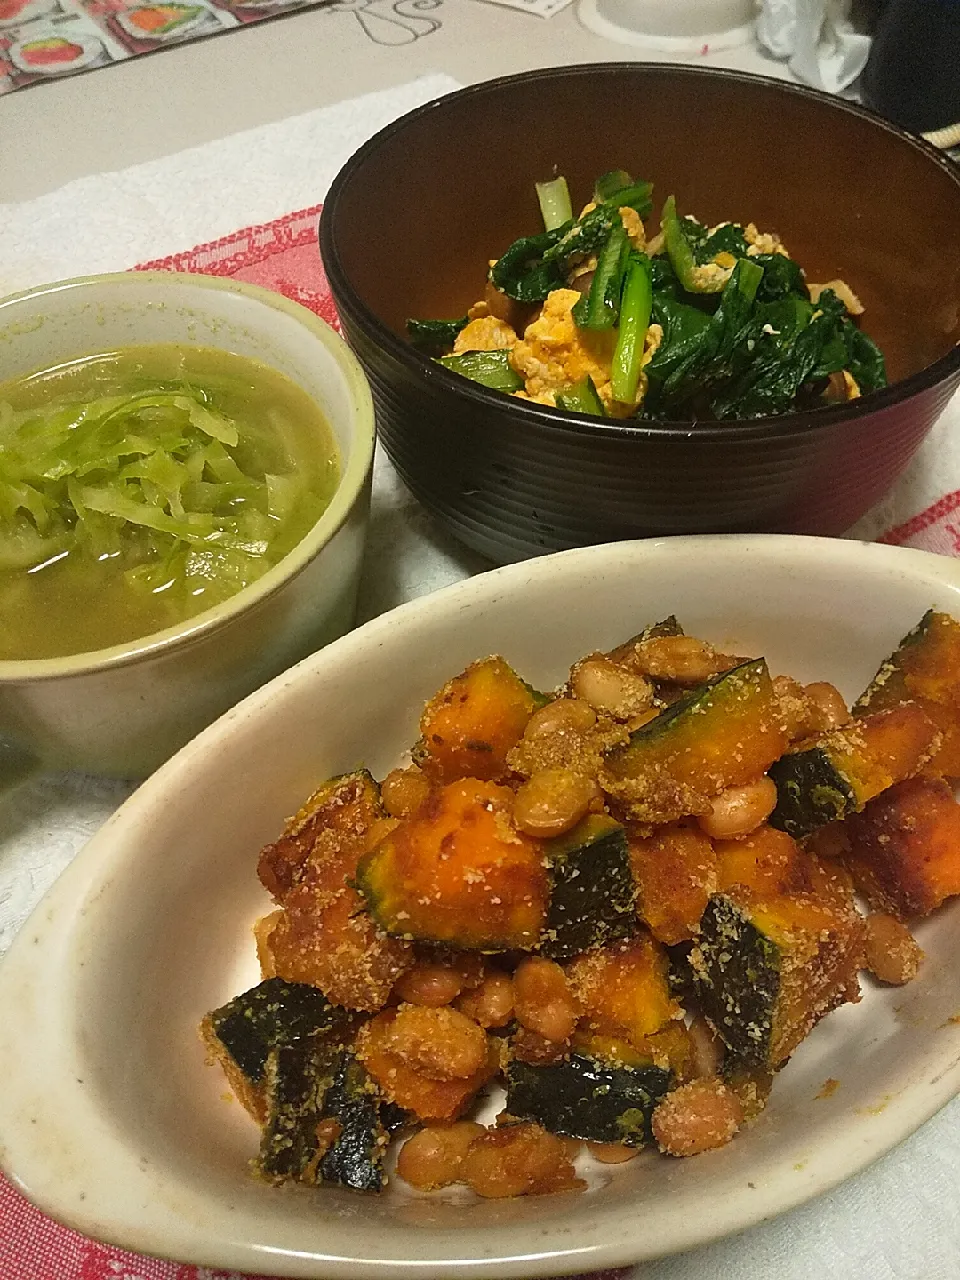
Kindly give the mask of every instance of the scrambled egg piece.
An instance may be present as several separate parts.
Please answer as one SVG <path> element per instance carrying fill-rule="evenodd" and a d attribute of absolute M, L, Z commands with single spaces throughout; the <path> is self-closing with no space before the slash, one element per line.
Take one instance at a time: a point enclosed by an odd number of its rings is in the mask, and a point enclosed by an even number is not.
<path fill-rule="evenodd" d="M 865 309 L 861 301 L 852 289 L 841 279 L 835 279 L 823 284 L 808 284 L 811 300 L 815 303 L 819 300 L 820 294 L 826 290 L 832 290 L 843 304 L 849 315 L 856 316 L 862 315 Z"/>
<path fill-rule="evenodd" d="M 453 347 L 454 355 L 470 351 L 489 351 L 510 348 L 517 342 L 517 335 L 511 326 L 493 316 L 484 315 L 470 321 L 458 334 Z"/>
<path fill-rule="evenodd" d="M 744 229 L 744 236 L 749 246 L 747 252 L 748 256 L 757 256 L 761 254 L 767 255 L 777 253 L 788 257 L 787 251 L 778 235 L 771 233 L 760 233 L 755 225 L 751 221 Z"/>
<path fill-rule="evenodd" d="M 571 311 L 581 296 L 576 290 L 560 289 L 550 293 L 538 318 L 531 323 L 512 351 L 510 361 L 513 367 L 525 380 L 525 390 L 515 393 L 518 397 L 554 407 L 557 392 L 591 377 L 608 414 L 613 417 L 628 417 L 643 399 L 647 384 L 646 376 L 641 373 L 635 403 L 625 404 L 614 400 L 611 383 L 611 362 L 617 336 L 615 330 L 593 331 L 577 329 Z M 645 341 L 641 368 L 651 361 L 664 336 L 661 325 L 649 325 Z"/>
<path fill-rule="evenodd" d="M 646 244 L 645 228 L 639 215 L 632 207 L 624 206 L 619 209 L 621 221 L 627 233 L 628 238 L 633 248 L 639 251 L 643 251 Z"/>
<path fill-rule="evenodd" d="M 581 381 L 587 376 L 591 376 L 606 408 L 613 404 L 610 382 L 610 364 L 616 337 L 612 330 L 592 331 L 578 329 L 571 313 L 582 294 L 572 289 L 559 289 L 551 292 L 545 301 L 539 317 L 528 325 L 523 336 L 514 346 L 510 359 L 513 368 L 525 381 L 526 398 L 553 405 L 556 391 Z"/>
<path fill-rule="evenodd" d="M 694 267 L 692 273 L 696 283 L 701 289 L 719 292 L 732 274 L 734 265 L 724 265 L 715 260 Z M 722 252 L 716 257 L 727 259 L 732 256 Z"/>
<path fill-rule="evenodd" d="M 829 374 L 828 386 L 824 397 L 828 403 L 843 403 L 860 397 L 861 390 L 856 380 L 848 370 Z"/>

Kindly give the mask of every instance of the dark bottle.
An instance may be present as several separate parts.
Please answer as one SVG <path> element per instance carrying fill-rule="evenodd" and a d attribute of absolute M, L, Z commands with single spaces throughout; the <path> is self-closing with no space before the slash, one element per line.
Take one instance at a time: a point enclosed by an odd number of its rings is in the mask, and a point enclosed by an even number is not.
<path fill-rule="evenodd" d="M 960 0 L 887 0 L 880 15 L 871 52 L 860 82 L 861 97 L 868 106 L 907 129 L 917 133 L 937 130 L 960 123 Z"/>

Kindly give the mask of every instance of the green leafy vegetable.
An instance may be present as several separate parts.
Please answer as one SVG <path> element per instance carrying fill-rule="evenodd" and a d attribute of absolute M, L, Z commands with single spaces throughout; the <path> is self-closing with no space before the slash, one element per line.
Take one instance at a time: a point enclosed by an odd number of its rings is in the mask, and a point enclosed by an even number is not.
<path fill-rule="evenodd" d="M 620 169 L 609 171 L 597 178 L 594 186 L 593 201 L 598 204 L 607 202 L 620 192 L 633 186 L 633 179 L 627 171 Z"/>
<path fill-rule="evenodd" d="M 406 323 L 408 334 L 414 347 L 428 355 L 440 355 L 452 347 L 458 335 L 468 322 L 468 316 L 452 320 L 424 320 L 408 319 Z"/>
<path fill-rule="evenodd" d="M 757 293 L 758 303 L 775 301 L 786 297 L 795 297 L 805 300 L 809 300 L 809 292 L 801 269 L 795 261 L 782 253 L 755 255 L 752 260 L 765 271 Z"/>
<path fill-rule="evenodd" d="M 439 363 L 448 369 L 481 384 L 486 387 L 508 393 L 522 389 L 524 380 L 514 371 L 509 362 L 509 351 L 502 349 L 490 351 L 472 351 L 440 358 Z"/>
<path fill-rule="evenodd" d="M 605 409 L 592 379 L 589 375 L 580 382 L 557 392 L 555 396 L 556 407 L 572 412 L 601 416 L 605 416 Z"/>
<path fill-rule="evenodd" d="M 571 224 L 563 224 L 558 227 L 534 236 L 520 238 L 513 243 L 490 270 L 490 279 L 495 286 L 510 297 L 521 302 L 533 303 L 543 301 L 552 290 L 563 287 L 565 282 L 561 263 L 547 256 L 549 251 L 556 246 L 571 228 Z"/>
<path fill-rule="evenodd" d="M 664 379 L 659 390 L 659 405 L 666 410 L 673 410 L 695 399 L 708 400 L 713 390 L 725 380 L 738 372 L 739 366 L 750 358 L 746 342 L 751 326 L 754 299 L 763 273 L 762 269 L 748 258 L 739 260 L 723 291 L 718 309 L 702 329 L 696 342 L 690 344 L 688 351 Z"/>
<path fill-rule="evenodd" d="M 566 180 L 562 175 L 546 183 L 536 183 L 536 191 L 546 231 L 551 231 L 572 220 L 573 216 L 571 201 Z"/>
<path fill-rule="evenodd" d="M 596 179 L 591 206 L 574 218 L 565 179 L 536 184 L 547 231 L 516 240 L 490 270 L 490 280 L 508 296 L 529 305 L 544 301 L 555 290 L 572 288 L 585 271 L 592 272 L 590 288 L 571 308 L 574 325 L 585 332 L 617 329 L 610 371 L 614 397 L 622 404 L 636 403 L 646 335 L 651 323 L 663 330 L 651 360 L 643 367 L 647 382 L 638 415 L 650 420 L 698 420 L 760 417 L 823 404 L 830 377 L 846 369 L 864 393 L 887 384 L 883 357 L 876 345 L 856 327 L 833 292 L 825 289 L 814 306 L 800 265 L 783 252 L 758 253 L 740 223 L 728 222 L 711 228 L 692 216 L 679 216 L 674 195 L 665 200 L 662 213 L 663 249 L 653 257 L 633 252 L 620 210 L 631 208 L 643 219 L 651 210 L 651 183 L 635 181 L 627 170 L 613 169 Z M 445 359 L 445 365 L 504 392 L 523 386 L 504 353 L 472 353 L 467 361 Z M 594 386 L 581 384 L 557 392 L 557 403 L 584 412 Z M 542 339 L 552 341 L 549 322 Z"/>
<path fill-rule="evenodd" d="M 721 252 L 729 253 L 738 258 L 747 256 L 748 246 L 742 226 L 735 223 L 727 223 L 717 227 L 712 232 L 692 216 L 687 215 L 680 221 L 684 235 L 692 250 L 697 264 L 705 264 L 711 261 Z"/>
<path fill-rule="evenodd" d="M 863 394 L 887 386 L 887 379 L 884 356 L 877 345 L 848 319 L 844 323 L 842 332 L 847 354 L 845 367 L 852 374 Z"/>

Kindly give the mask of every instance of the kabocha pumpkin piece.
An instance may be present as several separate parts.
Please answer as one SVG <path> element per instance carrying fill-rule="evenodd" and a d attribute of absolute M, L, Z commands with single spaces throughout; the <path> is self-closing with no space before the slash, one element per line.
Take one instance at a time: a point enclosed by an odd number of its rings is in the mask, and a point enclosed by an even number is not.
<path fill-rule="evenodd" d="M 940 747 L 926 767 L 926 772 L 960 778 L 960 622 L 945 613 L 930 610 L 883 664 L 853 708 L 856 715 L 866 715 L 910 701 L 917 703 L 937 726 L 943 735 Z"/>
<path fill-rule="evenodd" d="M 636 894 L 625 828 L 606 814 L 589 814 L 569 834 L 547 841 L 544 851 L 549 877 L 549 905 L 539 947 L 545 955 L 558 959 L 565 959 L 632 934 L 637 929 L 634 906 Z"/>
<path fill-rule="evenodd" d="M 553 1133 L 602 1143 L 617 1142 L 636 1148 L 650 1139 L 650 1114 L 671 1086 L 671 1073 L 638 1055 L 631 1062 L 602 1060 L 577 1051 L 563 1062 L 538 1066 L 512 1059 L 506 1069 L 507 1092 L 506 1109 L 512 1116 L 535 1121 Z"/>
<path fill-rule="evenodd" d="M 386 1098 L 422 1120 L 455 1120 L 465 1111 L 477 1093 L 500 1069 L 499 1047 L 493 1039 L 487 1039 L 487 1060 L 472 1076 L 441 1080 L 435 1079 L 411 1065 L 397 1050 L 397 1037 L 394 1025 L 398 1016 L 396 1010 L 385 1010 L 361 1027 L 356 1040 L 356 1053 Z"/>
<path fill-rule="evenodd" d="M 263 850 L 257 868 L 262 882 L 281 900 L 284 911 L 259 923 L 257 930 L 258 951 L 262 968 L 289 981 L 315 985 L 336 1004 L 370 1013 L 383 1007 L 398 976 L 413 962 L 408 948 L 400 941 L 380 935 L 363 909 L 363 903 L 352 883 L 359 860 L 378 831 L 393 820 L 386 820 L 375 780 L 364 770 L 334 778 L 322 786 L 288 824 L 281 839 Z"/>
<path fill-rule="evenodd" d="M 663 948 L 645 931 L 630 940 L 586 953 L 571 962 L 566 969 L 569 984 L 583 1011 L 584 1026 L 598 1033 L 622 1037 L 635 1043 L 656 1033 L 681 1014 L 680 1007 L 671 995 L 668 976 L 669 963 Z"/>
<path fill-rule="evenodd" d="M 711 840 L 691 823 L 677 823 L 660 827 L 648 838 L 633 837 L 630 841 L 630 854 L 633 873 L 637 888 L 637 913 L 655 937 L 664 944 L 673 945 L 693 938 L 698 930 L 700 920 L 716 881 L 716 857 Z"/>
<path fill-rule="evenodd" d="M 764 825 L 744 839 L 715 842 L 716 870 L 716 889 L 721 893 L 740 885 L 754 892 L 762 899 L 776 897 L 793 892 L 802 892 L 811 888 L 807 867 L 807 856 L 799 844 L 784 831 Z"/>
<path fill-rule="evenodd" d="M 939 747 L 942 736 L 923 710 L 915 704 L 905 704 L 849 723 L 784 756 L 768 769 L 777 787 L 778 801 L 768 823 L 799 839 L 809 835 L 819 827 L 863 809 L 867 802 L 894 784 L 912 776 L 925 766 Z"/>
<path fill-rule="evenodd" d="M 711 799 L 725 789 L 748 782 L 766 771 L 787 745 L 766 663 L 760 659 L 741 664 L 683 695 L 655 718 L 632 733 L 628 745 L 608 751 L 600 777 L 601 786 L 630 818 L 641 823 L 660 824 L 709 810 Z"/>
<path fill-rule="evenodd" d="M 542 842 L 519 832 L 511 820 L 513 794 L 509 789 L 475 779 L 462 779 L 437 790 L 413 817 L 403 821 L 360 861 L 356 880 L 373 918 L 390 934 L 412 939 L 442 943 L 466 950 L 532 949 L 540 937 L 547 915 L 549 886 Z"/>
<path fill-rule="evenodd" d="M 870 802 L 861 813 L 851 817 L 846 824 L 852 848 L 846 859 L 858 888 L 876 910 L 891 912 L 901 919 L 930 913 L 947 898 L 960 892 L 960 808 L 949 786 L 941 780 L 918 777 L 901 782 Z"/>
<path fill-rule="evenodd" d="M 298 881 L 309 861 L 327 861 L 342 854 L 345 849 L 359 848 L 370 829 L 384 815 L 376 782 L 365 769 L 330 779 L 315 791 L 294 817 L 287 821 L 280 839 L 262 849 L 258 863 L 258 876 L 265 887 L 281 904 Z"/>
<path fill-rule="evenodd" d="M 258 868 L 262 882 L 281 898 L 284 911 L 273 921 L 261 921 L 257 935 L 261 966 L 284 979 L 316 986 L 335 1004 L 371 1012 L 383 1007 L 399 974 L 413 962 L 403 943 L 379 935 L 351 882 L 360 857 L 384 820 L 377 785 L 365 770 L 334 779 L 319 789 L 287 827 L 280 840 L 262 851 Z"/>
<path fill-rule="evenodd" d="M 760 902 L 749 891 L 738 886 L 711 898 L 702 921 L 700 939 L 689 955 L 700 1004 L 707 1019 L 743 1066 L 775 1069 L 782 1065 L 820 1018 L 838 1005 L 859 999 L 858 973 L 862 947 L 862 920 L 853 910 L 843 910 L 812 895 L 785 896 Z"/>
<path fill-rule="evenodd" d="M 362 1191 L 381 1191 L 385 1183 L 383 1157 L 390 1138 L 381 1118 L 381 1101 L 374 1084 L 352 1053 L 302 1042 L 272 1050 L 266 1071 L 268 1112 L 255 1169 L 262 1178 L 277 1183 L 296 1181 L 311 1184 L 328 1183 Z"/>
<path fill-rule="evenodd" d="M 268 1058 L 272 1050 L 312 1037 L 318 1045 L 322 1035 L 336 1048 L 351 1036 L 356 1017 L 346 1009 L 332 1005 L 315 987 L 270 978 L 206 1015 L 200 1025 L 200 1034 L 212 1058 L 220 1064 L 235 1095 L 249 1113 L 262 1123 L 266 1117 L 265 1078 Z"/>
<path fill-rule="evenodd" d="M 451 681 L 426 705 L 420 722 L 421 738 L 414 750 L 414 761 L 431 780 L 442 785 L 465 778 L 500 781 L 507 772 L 506 755 L 518 743 L 532 714 L 545 700 L 524 683 L 501 657 L 493 656 L 474 663 Z"/>
<path fill-rule="evenodd" d="M 668 636 L 683 636 L 684 631 L 674 614 L 659 622 L 646 626 L 643 630 L 609 652 L 607 656 L 616 662 L 630 666 L 635 656 L 636 645 L 650 639 Z"/>

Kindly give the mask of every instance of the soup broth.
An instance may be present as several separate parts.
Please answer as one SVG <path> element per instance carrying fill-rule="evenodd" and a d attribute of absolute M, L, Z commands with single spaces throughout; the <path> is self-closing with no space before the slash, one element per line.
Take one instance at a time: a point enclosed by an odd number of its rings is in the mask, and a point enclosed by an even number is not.
<path fill-rule="evenodd" d="M 317 404 L 289 378 L 257 361 L 216 349 L 160 344 L 106 352 L 0 383 L 0 659 L 40 659 L 86 652 L 128 642 L 186 621 L 254 582 L 298 543 L 328 507 L 340 475 L 335 440 Z"/>

